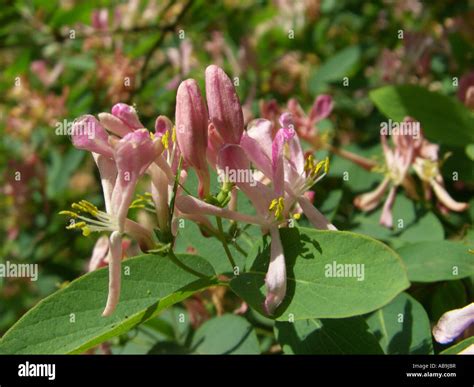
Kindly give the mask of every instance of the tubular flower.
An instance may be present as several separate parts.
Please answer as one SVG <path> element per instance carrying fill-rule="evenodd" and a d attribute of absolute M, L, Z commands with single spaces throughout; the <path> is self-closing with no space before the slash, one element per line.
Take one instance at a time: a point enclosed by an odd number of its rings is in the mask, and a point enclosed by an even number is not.
<path fill-rule="evenodd" d="M 208 120 L 208 114 L 198 85 L 194 79 L 188 79 L 180 84 L 177 92 L 176 113 L 176 123 L 177 131 L 176 136 L 178 144 L 185 162 L 194 168 L 199 178 L 199 197 L 205 197 L 209 194 L 210 178 L 206 158 Z"/>
<path fill-rule="evenodd" d="M 439 149 L 438 145 L 430 143 L 424 137 L 420 128 L 418 133 L 401 132 L 392 134 L 393 149 L 388 144 L 386 134 L 381 133 L 381 141 L 386 163 L 381 169 L 385 174 L 384 179 L 373 191 L 357 196 L 354 201 L 354 205 L 364 211 L 370 211 L 378 206 L 388 188 L 389 192 L 385 201 L 380 219 L 380 223 L 388 228 L 392 228 L 392 215 L 391 210 L 394 204 L 397 187 L 402 185 L 409 196 L 417 197 L 414 182 L 410 173 L 410 166 L 423 183 L 426 200 L 431 198 L 431 188 L 443 207 L 455 211 L 464 211 L 469 204 L 455 201 L 445 190 L 442 176 L 439 169 L 440 163 L 438 156 Z M 405 117 L 403 124 L 415 123 L 410 117 Z"/>
<path fill-rule="evenodd" d="M 463 308 L 452 310 L 443 314 L 433 329 L 433 335 L 436 341 L 442 344 L 450 343 L 463 333 L 470 325 L 474 323 L 474 303 L 471 303 Z"/>
<path fill-rule="evenodd" d="M 221 68 L 211 64 L 206 70 L 205 74 L 206 86 L 206 97 L 210 120 L 225 143 L 232 144 L 239 144 L 244 128 L 244 121 L 242 109 L 237 93 L 232 82 Z"/>
<path fill-rule="evenodd" d="M 73 220 L 67 229 L 82 229 L 83 234 L 87 236 L 92 232 L 111 232 L 107 257 L 109 264 L 109 295 L 103 315 L 108 316 L 112 314 L 118 302 L 120 293 L 120 264 L 122 256 L 122 234 L 127 233 L 138 242 L 142 249 L 152 249 L 153 241 L 151 232 L 135 222 L 127 218 L 128 210 L 132 202 L 134 191 L 138 180 L 161 153 L 163 149 L 162 143 L 145 129 L 140 129 L 128 132 L 121 140 L 111 137 L 106 141 L 107 135 L 100 124 L 92 116 L 87 116 L 78 121 L 78 125 L 84 121 L 93 124 L 99 136 L 96 141 L 89 141 L 79 132 L 73 132 L 73 144 L 83 149 L 91 151 L 100 173 L 104 196 L 106 212 L 101 211 L 91 203 L 84 201 L 72 204 L 72 211 L 62 211 L 61 214 L 70 216 Z M 109 143 L 110 149 L 106 147 Z"/>
<path fill-rule="evenodd" d="M 384 178 L 374 191 L 357 196 L 354 201 L 355 206 L 364 211 L 370 211 L 378 206 L 387 189 L 389 189 L 388 195 L 385 201 L 380 219 L 380 223 L 386 227 L 391 228 L 393 224 L 392 210 L 395 199 L 396 191 L 398 187 L 406 182 L 409 169 L 413 162 L 417 144 L 416 140 L 412 134 L 392 134 L 393 148 L 389 146 L 386 134 L 382 132 L 381 139 L 385 162 L 383 169 L 385 174 Z"/>

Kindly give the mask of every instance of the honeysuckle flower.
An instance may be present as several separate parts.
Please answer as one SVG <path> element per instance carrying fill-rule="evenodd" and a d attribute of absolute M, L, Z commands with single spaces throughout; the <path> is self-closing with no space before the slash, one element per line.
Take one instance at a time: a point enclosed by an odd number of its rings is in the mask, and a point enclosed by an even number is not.
<path fill-rule="evenodd" d="M 195 169 L 199 179 L 199 185 L 198 189 L 200 197 L 206 197 L 209 193 L 210 177 L 206 159 L 207 138 L 208 124 L 208 115 L 207 110 L 201 95 L 200 89 L 195 80 L 189 79 L 180 84 L 177 92 L 176 103 L 176 137 L 182 155 L 186 163 Z"/>
<path fill-rule="evenodd" d="M 407 178 L 409 168 L 413 163 L 415 152 L 417 145 L 417 139 L 411 134 L 394 134 L 391 136 L 393 143 L 393 148 L 389 146 L 386 133 L 381 133 L 381 142 L 385 160 L 385 164 L 384 168 L 385 176 L 381 183 L 373 191 L 357 196 L 354 200 L 354 205 L 364 211 L 370 211 L 375 208 L 379 204 L 387 189 L 389 189 L 388 195 L 385 201 L 379 223 L 386 227 L 391 228 L 393 224 L 393 220 L 391 211 L 394 203 L 397 188 L 405 182 Z"/>
<path fill-rule="evenodd" d="M 113 158 L 113 150 L 108 141 L 109 136 L 98 120 L 93 115 L 84 115 L 75 120 L 72 130 L 72 141 L 74 146 L 78 149 L 86 150 L 106 156 L 108 158 Z"/>
<path fill-rule="evenodd" d="M 138 179 L 142 176 L 151 164 L 161 153 L 163 149 L 162 142 L 157 138 L 153 138 L 152 134 L 146 129 L 138 129 L 128 133 L 121 139 L 109 138 L 109 143 L 113 149 L 112 159 L 108 151 L 103 154 L 93 152 L 103 150 L 98 144 L 104 145 L 106 135 L 95 120 L 88 116 L 80 121 L 92 122 L 101 134 L 98 141 L 89 141 L 77 132 L 73 132 L 73 144 L 77 144 L 83 149 L 91 150 L 100 172 L 106 208 L 106 212 L 101 211 L 94 205 L 86 201 L 72 204 L 73 211 L 66 211 L 60 212 L 79 221 L 68 225 L 68 229 L 81 228 L 84 235 L 94 232 L 110 231 L 108 259 L 109 263 L 109 294 L 103 316 L 110 316 L 115 309 L 120 295 L 120 264 L 122 257 L 122 233 L 130 234 L 145 250 L 153 247 L 153 242 L 151 232 L 132 220 L 127 219 L 127 215 Z"/>
<path fill-rule="evenodd" d="M 288 109 L 292 116 L 299 134 L 302 138 L 309 139 L 313 139 L 318 134 L 317 127 L 318 122 L 328 117 L 333 109 L 333 101 L 331 96 L 323 94 L 318 96 L 315 100 L 308 114 L 306 115 L 297 100 L 293 98 L 288 101 Z"/>
<path fill-rule="evenodd" d="M 299 213 L 301 209 L 316 228 L 333 230 L 337 229 L 316 209 L 306 195 L 313 186 L 327 174 L 329 159 L 316 162 L 312 155 L 304 156 L 298 136 L 293 128 L 291 115 L 285 113 L 280 118 L 280 128 L 273 140 L 272 135 L 272 124 L 269 120 L 258 119 L 251 122 L 241 141 L 241 145 L 247 156 L 258 169 L 268 178 L 278 184 L 278 180 L 275 180 L 275 174 L 283 164 L 284 190 L 291 199 L 300 206 L 294 212 Z M 276 188 L 281 192 L 281 186 Z"/>
<path fill-rule="evenodd" d="M 381 133 L 381 142 L 386 164 L 381 169 L 385 175 L 383 179 L 373 191 L 359 195 L 354 200 L 354 205 L 364 211 L 370 211 L 377 207 L 388 188 L 389 192 L 385 201 L 379 223 L 386 227 L 391 228 L 393 223 L 391 210 L 394 203 L 397 187 L 402 186 L 410 197 L 418 198 L 414 182 L 409 172 L 411 166 L 423 183 L 426 200 L 431 199 L 431 188 L 441 204 L 449 210 L 458 211 L 463 211 L 468 207 L 468 203 L 456 202 L 445 189 L 442 176 L 439 168 L 441 163 L 438 156 L 439 150 L 438 145 L 431 143 L 424 137 L 420 127 L 419 131 L 411 133 L 392 133 L 393 148 L 388 145 L 386 133 Z M 404 123 L 415 123 L 411 117 L 405 117 Z"/>
<path fill-rule="evenodd" d="M 99 120 L 103 127 L 112 133 L 120 137 L 123 137 L 134 130 L 144 128 L 138 117 L 137 113 L 134 107 L 121 103 L 117 103 L 112 108 L 111 113 L 103 112 L 98 114 Z"/>
<path fill-rule="evenodd" d="M 244 130 L 244 121 L 242 109 L 238 95 L 232 82 L 222 69 L 214 65 L 209 65 L 205 71 L 206 93 L 207 104 L 209 112 L 209 119 L 213 124 L 220 136 L 226 144 L 239 144 Z"/>
<path fill-rule="evenodd" d="M 438 322 L 433 328 L 433 335 L 436 341 L 442 344 L 450 343 L 463 333 L 470 326 L 474 323 L 474 302 L 462 308 L 453 310 L 447 312 L 442 315 Z"/>

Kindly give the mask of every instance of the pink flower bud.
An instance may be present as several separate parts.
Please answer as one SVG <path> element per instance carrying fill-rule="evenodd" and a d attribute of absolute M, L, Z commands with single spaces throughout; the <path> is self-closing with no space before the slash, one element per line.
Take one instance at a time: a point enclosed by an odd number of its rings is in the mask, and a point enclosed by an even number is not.
<path fill-rule="evenodd" d="M 111 111 L 113 115 L 120 119 L 126 125 L 133 130 L 144 128 L 144 125 L 140 121 L 137 113 L 134 107 L 123 103 L 118 103 L 113 106 Z"/>
<path fill-rule="evenodd" d="M 316 99 L 309 114 L 309 119 L 314 122 L 318 122 L 322 120 L 329 116 L 333 108 L 333 101 L 331 96 L 327 95 L 319 95 Z"/>
<path fill-rule="evenodd" d="M 91 115 L 85 115 L 80 117 L 74 122 L 72 130 L 72 140 L 73 144 L 76 148 L 86 150 L 112 158 L 114 152 L 108 142 L 108 134 L 95 117 Z"/>
<path fill-rule="evenodd" d="M 206 85 L 206 96 L 210 119 L 225 142 L 228 143 L 239 144 L 244 130 L 244 122 L 242 108 L 236 91 L 232 82 L 222 69 L 214 65 L 208 66 L 205 73 Z"/>
<path fill-rule="evenodd" d="M 206 108 L 198 85 L 194 79 L 189 79 L 182 82 L 179 87 L 177 92 L 176 111 L 176 136 L 179 148 L 184 159 L 187 164 L 195 168 L 199 179 L 199 193 L 200 197 L 208 196 L 210 183 L 210 177 L 206 159 L 208 116 Z"/>

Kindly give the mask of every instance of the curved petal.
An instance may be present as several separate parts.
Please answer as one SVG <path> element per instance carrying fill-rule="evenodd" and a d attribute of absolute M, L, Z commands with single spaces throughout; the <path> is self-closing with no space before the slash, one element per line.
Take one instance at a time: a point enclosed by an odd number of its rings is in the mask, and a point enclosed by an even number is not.
<path fill-rule="evenodd" d="M 228 181 L 235 184 L 252 202 L 259 214 L 266 214 L 271 201 L 274 196 L 271 190 L 266 186 L 260 182 L 254 179 L 254 176 L 250 168 L 250 163 L 246 155 L 240 145 L 228 144 L 220 150 L 218 158 L 218 166 L 221 177 L 224 181 Z"/>
<path fill-rule="evenodd" d="M 359 195 L 354 199 L 354 205 L 363 211 L 370 211 L 376 207 L 380 202 L 385 191 L 390 183 L 390 180 L 387 176 L 373 191 Z"/>
<path fill-rule="evenodd" d="M 337 230 L 337 228 L 331 223 L 325 217 L 310 201 L 309 199 L 301 195 L 297 200 L 303 211 L 305 215 L 313 226 L 318 229 L 327 230 Z"/>
<path fill-rule="evenodd" d="M 120 233 L 114 230 L 110 237 L 109 264 L 109 289 L 107 303 L 102 315 L 105 317 L 112 315 L 116 308 L 120 297 L 121 281 L 121 270 L 122 248 L 122 241 Z"/>
<path fill-rule="evenodd" d="M 444 188 L 441 184 L 439 184 L 436 180 L 432 179 L 430 182 L 437 197 L 442 204 L 452 211 L 461 212 L 465 210 L 469 207 L 469 203 L 459 202 L 455 201 Z"/>
<path fill-rule="evenodd" d="M 387 197 L 385 201 L 380 219 L 380 224 L 388 228 L 392 228 L 393 224 L 392 209 L 395 199 L 396 190 L 396 186 L 392 186 Z"/>
<path fill-rule="evenodd" d="M 264 308 L 267 314 L 272 315 L 283 300 L 285 298 L 287 286 L 287 278 L 285 258 L 283 248 L 280 237 L 279 230 L 277 226 L 270 227 L 271 241 L 271 255 L 268 270 L 265 279 L 267 294 L 264 304 Z"/>
<path fill-rule="evenodd" d="M 267 221 L 261 217 L 248 215 L 215 206 L 193 197 L 183 195 L 176 198 L 175 204 L 179 211 L 186 214 L 197 214 L 213 216 L 217 216 L 232 220 L 264 226 L 268 225 Z"/>
<path fill-rule="evenodd" d="M 433 335 L 436 341 L 443 344 L 449 343 L 461 335 L 462 332 L 474 323 L 474 302 L 465 307 L 449 311 L 442 315 L 440 319 L 433 329 Z"/>
<path fill-rule="evenodd" d="M 272 124 L 270 121 L 263 119 L 256 119 L 250 123 L 248 129 L 243 135 L 240 143 L 251 162 L 268 177 L 271 178 L 272 174 L 272 144 L 273 140 L 272 135 Z"/>

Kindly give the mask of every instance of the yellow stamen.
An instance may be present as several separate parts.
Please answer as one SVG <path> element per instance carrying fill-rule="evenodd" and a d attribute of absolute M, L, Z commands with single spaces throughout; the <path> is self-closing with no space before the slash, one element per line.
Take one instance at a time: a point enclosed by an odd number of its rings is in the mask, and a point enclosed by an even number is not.
<path fill-rule="evenodd" d="M 269 206 L 269 210 L 270 212 L 274 212 L 275 219 L 280 220 L 283 218 L 284 204 L 284 197 L 280 197 L 276 199 L 273 199 Z"/>
<path fill-rule="evenodd" d="M 66 225 L 66 229 L 70 230 L 80 228 L 86 227 L 86 222 L 82 221 L 80 222 L 76 222 L 72 223 L 67 226 Z"/>
<path fill-rule="evenodd" d="M 299 213 L 295 213 L 293 216 L 293 217 L 295 220 L 299 220 L 301 218 L 301 214 Z"/>
<path fill-rule="evenodd" d="M 166 131 L 164 135 L 162 136 L 161 141 L 165 149 L 168 149 L 169 141 L 169 131 Z"/>
<path fill-rule="evenodd" d="M 176 141 L 176 128 L 177 127 L 173 126 L 172 131 L 172 142 L 175 143 Z"/>

